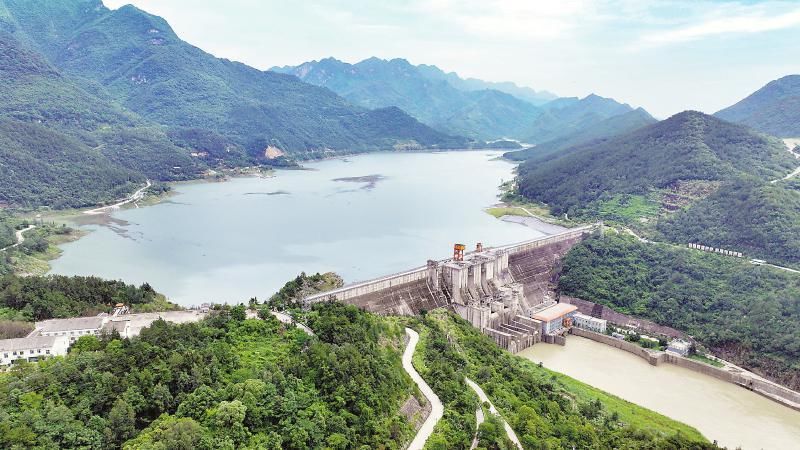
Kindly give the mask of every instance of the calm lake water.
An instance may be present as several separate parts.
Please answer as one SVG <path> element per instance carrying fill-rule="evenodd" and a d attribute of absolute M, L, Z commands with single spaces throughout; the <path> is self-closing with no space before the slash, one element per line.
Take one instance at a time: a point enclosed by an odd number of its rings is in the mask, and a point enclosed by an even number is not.
<path fill-rule="evenodd" d="M 177 303 L 189 305 L 207 302 L 240 302 L 254 296 L 264 300 L 303 270 L 308 273 L 336 271 L 349 283 L 424 265 L 427 259 L 449 257 L 453 243 L 499 245 L 536 237 L 544 234 L 523 225 L 501 222 L 481 210 L 496 202 L 500 183 L 511 179 L 514 165 L 496 159 L 502 152 L 469 152 L 372 154 L 307 164 L 313 170 L 279 172 L 272 178 L 240 178 L 222 183 L 202 183 L 178 185 L 169 201 L 153 206 L 114 212 L 112 226 L 85 226 L 93 232 L 81 239 L 63 246 L 64 254 L 52 263 L 52 273 L 72 275 L 95 275 L 139 284 L 146 281 Z"/>
<path fill-rule="evenodd" d="M 738 386 L 670 364 L 652 366 L 639 357 L 618 349 L 577 336 L 569 336 L 565 347 L 540 343 L 518 354 L 536 362 L 542 362 L 545 367 L 567 375 L 625 399 L 697 428 L 706 437 L 732 449 L 741 446 L 744 450 L 765 449 L 800 449 L 800 413 Z"/>

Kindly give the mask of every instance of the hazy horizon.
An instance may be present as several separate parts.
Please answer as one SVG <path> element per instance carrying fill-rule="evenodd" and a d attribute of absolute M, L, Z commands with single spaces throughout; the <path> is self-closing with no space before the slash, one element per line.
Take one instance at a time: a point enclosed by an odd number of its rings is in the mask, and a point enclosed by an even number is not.
<path fill-rule="evenodd" d="M 337 0 L 298 2 L 235 0 L 227 2 L 176 0 L 104 0 L 112 9 L 129 3 L 166 19 L 183 39 L 219 57 L 236 60 L 264 70 L 274 66 L 297 65 L 307 61 L 332 57 L 352 63 L 374 56 L 384 59 L 403 58 L 414 64 L 431 64 L 465 78 L 512 82 L 565 97 L 596 94 L 644 108 L 661 119 L 688 108 L 710 113 L 731 105 L 773 79 L 800 72 L 800 49 L 795 43 L 800 24 L 800 3 L 785 1 L 650 1 L 620 0 L 555 2 L 444 0 L 354 4 Z"/>

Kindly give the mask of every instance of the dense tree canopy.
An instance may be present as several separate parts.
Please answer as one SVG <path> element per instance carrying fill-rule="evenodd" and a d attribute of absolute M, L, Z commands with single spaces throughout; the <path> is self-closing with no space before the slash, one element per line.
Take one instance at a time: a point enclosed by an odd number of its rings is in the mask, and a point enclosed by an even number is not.
<path fill-rule="evenodd" d="M 715 354 L 796 389 L 800 386 L 800 276 L 764 266 L 754 266 L 740 259 L 660 244 L 645 244 L 632 238 L 607 234 L 605 238 L 595 237 L 583 242 L 570 251 L 564 261 L 558 289 L 565 294 L 604 304 L 625 313 L 631 313 L 686 332 L 711 349 Z"/>
<path fill-rule="evenodd" d="M 78 448 L 200 448 L 215 449 L 254 448 L 285 449 L 332 448 L 373 448 L 398 449 L 411 437 L 411 425 L 399 412 L 400 405 L 414 392 L 412 383 L 400 366 L 401 329 L 387 321 L 341 304 L 327 304 L 316 307 L 306 318 L 311 327 L 326 331 L 314 339 L 291 325 L 284 325 L 268 315 L 265 320 L 237 318 L 232 309 L 221 309 L 202 323 L 175 325 L 158 321 L 133 340 L 83 338 L 98 341 L 92 346 L 75 346 L 68 358 L 59 358 L 35 365 L 22 365 L 0 379 L 0 447 Z"/>

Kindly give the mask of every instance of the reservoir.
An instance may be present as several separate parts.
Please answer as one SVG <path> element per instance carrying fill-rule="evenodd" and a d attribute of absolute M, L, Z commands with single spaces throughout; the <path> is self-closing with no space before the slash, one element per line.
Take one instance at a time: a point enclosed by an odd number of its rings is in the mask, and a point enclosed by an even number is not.
<path fill-rule="evenodd" d="M 501 152 L 471 151 L 432 153 L 377 153 L 316 162 L 305 165 L 311 170 L 278 171 L 274 177 L 235 178 L 227 182 L 179 184 L 174 186 L 175 195 L 158 205 L 115 211 L 109 224 L 84 226 L 92 232 L 79 240 L 62 246 L 63 256 L 51 262 L 51 273 L 70 275 L 92 275 L 139 284 L 146 281 L 173 301 L 187 306 L 207 302 L 245 302 L 256 295 L 262 301 L 300 273 L 336 271 L 349 283 L 425 265 L 427 259 L 452 256 L 453 243 L 499 245 L 542 236 L 544 231 L 495 219 L 482 209 L 498 201 L 498 185 L 513 178 L 513 164 L 497 159 Z"/>
<path fill-rule="evenodd" d="M 707 438 L 731 449 L 781 449 L 800 448 L 800 413 L 738 386 L 670 364 L 652 366 L 637 356 L 615 348 L 577 336 L 568 336 L 566 346 L 538 344 L 518 354 L 535 362 L 542 362 L 544 367 L 560 372 L 622 398 L 697 428 Z"/>

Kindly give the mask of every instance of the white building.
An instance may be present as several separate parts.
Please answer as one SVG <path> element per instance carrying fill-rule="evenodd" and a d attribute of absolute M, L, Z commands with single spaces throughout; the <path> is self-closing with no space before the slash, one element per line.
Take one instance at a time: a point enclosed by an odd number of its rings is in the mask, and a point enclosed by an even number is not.
<path fill-rule="evenodd" d="M 33 337 L 0 340 L 0 366 L 6 366 L 11 365 L 14 361 L 21 360 L 32 362 L 49 357 L 65 355 L 69 346 L 69 339 L 65 336 L 37 336 Z"/>
<path fill-rule="evenodd" d="M 689 355 L 691 345 L 688 342 L 678 339 L 672 341 L 668 344 L 667 351 L 673 353 L 680 355 L 685 357 Z"/>
<path fill-rule="evenodd" d="M 70 345 L 80 336 L 91 335 L 98 336 L 104 324 L 107 319 L 103 317 L 84 317 L 65 319 L 54 319 L 36 323 L 37 334 L 44 336 L 68 336 Z"/>
<path fill-rule="evenodd" d="M 573 317 L 574 326 L 591 331 L 604 334 L 607 328 L 607 321 L 603 319 L 596 318 L 591 316 L 580 313 L 576 313 Z"/>

